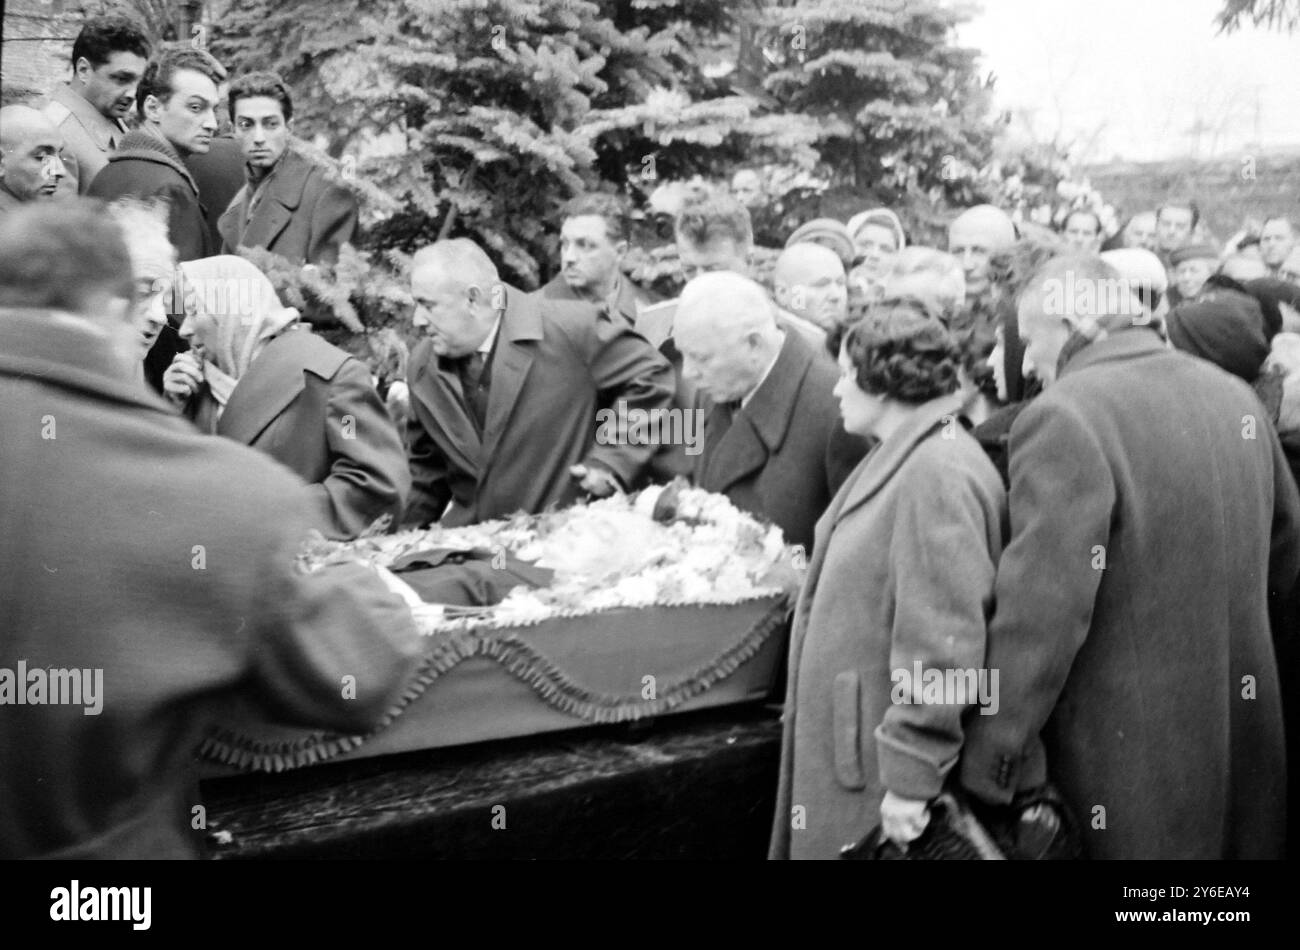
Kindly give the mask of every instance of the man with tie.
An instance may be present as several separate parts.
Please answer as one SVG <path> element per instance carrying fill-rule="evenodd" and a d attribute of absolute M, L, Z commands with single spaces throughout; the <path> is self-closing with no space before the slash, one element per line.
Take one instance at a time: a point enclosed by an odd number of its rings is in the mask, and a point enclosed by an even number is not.
<path fill-rule="evenodd" d="M 144 73 L 152 47 L 141 26 L 129 17 L 109 15 L 89 19 L 75 38 L 71 55 L 73 74 L 71 81 L 57 87 L 43 111 L 62 135 L 69 160 L 69 175 L 65 182 L 69 193 L 86 194 L 94 178 L 105 166 L 127 132 L 125 120 L 135 105 L 137 87 Z"/>
<path fill-rule="evenodd" d="M 837 379 L 837 369 L 798 334 L 779 325 L 775 306 L 758 283 L 731 272 L 712 272 L 693 278 L 684 288 L 675 317 L 675 339 L 683 357 L 683 376 L 697 387 L 699 406 L 706 411 L 704 450 L 696 458 L 695 482 L 698 487 L 727 495 L 734 505 L 777 524 L 788 542 L 811 549 L 814 525 L 843 481 L 867 450 L 866 440 L 845 432 L 832 391 Z"/>
<path fill-rule="evenodd" d="M 624 404 L 631 415 L 668 409 L 675 384 L 670 366 L 641 336 L 589 304 L 549 301 L 505 285 L 485 252 L 468 239 L 438 241 L 413 256 L 411 288 L 416 305 L 414 323 L 429 334 L 411 353 L 411 414 L 407 437 L 413 486 L 404 521 L 410 527 L 438 521 L 454 526 L 571 504 L 585 494 L 601 497 L 634 484 L 657 448 L 621 432 L 609 440 L 596 418 L 599 407 Z"/>

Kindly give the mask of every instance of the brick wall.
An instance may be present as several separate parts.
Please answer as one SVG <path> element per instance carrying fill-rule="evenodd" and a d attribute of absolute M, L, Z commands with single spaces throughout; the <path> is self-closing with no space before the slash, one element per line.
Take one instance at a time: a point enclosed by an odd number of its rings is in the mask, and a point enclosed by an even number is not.
<path fill-rule="evenodd" d="M 72 43 L 85 17 L 88 4 L 74 0 L 7 0 L 4 6 L 3 41 L 2 58 L 0 62 L 0 88 L 12 94 L 28 88 L 45 93 L 58 83 L 66 81 L 71 76 L 70 59 Z"/>

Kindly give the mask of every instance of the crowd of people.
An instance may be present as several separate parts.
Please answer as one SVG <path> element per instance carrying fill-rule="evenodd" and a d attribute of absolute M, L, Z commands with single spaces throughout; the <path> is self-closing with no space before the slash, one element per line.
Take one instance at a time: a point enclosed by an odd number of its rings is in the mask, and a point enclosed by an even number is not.
<path fill-rule="evenodd" d="M 0 666 L 104 670 L 106 697 L 99 719 L 38 699 L 0 672 L 0 854 L 7 857 L 192 856 L 203 848 L 190 755 L 200 734 L 238 697 L 291 722 L 357 731 L 374 723 L 409 684 L 421 652 L 402 582 L 384 572 L 336 563 L 308 576 L 294 569 L 294 552 L 311 531 L 339 540 L 382 529 L 468 524 L 686 478 L 779 527 L 809 558 L 790 638 L 773 858 L 830 858 L 874 826 L 901 848 L 923 835 L 942 792 L 1009 813 L 1056 787 L 1092 858 L 1278 858 L 1287 844 L 1288 747 L 1295 762 L 1295 630 L 1300 614 L 1300 249 L 1285 216 L 1214 246 L 1191 198 L 1135 214 L 1112 239 L 1092 209 L 1072 209 L 1053 233 L 983 204 L 955 215 L 944 248 L 909 245 L 901 218 L 887 207 L 806 222 L 789 236 L 766 287 L 753 278 L 752 178 L 690 190 L 673 212 L 682 294 L 659 301 L 624 272 L 631 231 L 626 203 L 611 194 L 581 194 L 564 206 L 557 276 L 534 293 L 506 283 L 485 248 L 466 238 L 438 239 L 415 253 L 409 278 L 416 342 L 402 370 L 381 381 L 363 361 L 316 336 L 239 248 L 262 248 L 301 266 L 333 260 L 358 227 L 355 199 L 292 145 L 292 90 L 270 72 L 233 77 L 203 49 L 157 51 L 129 19 L 88 20 L 72 50 L 73 79 L 42 104 L 0 109 L 0 513 L 7 620 Z M 610 433 L 597 414 L 615 405 L 643 413 L 699 413 L 703 448 Z M 997 672 L 997 703 L 897 689 L 898 670 Z"/>

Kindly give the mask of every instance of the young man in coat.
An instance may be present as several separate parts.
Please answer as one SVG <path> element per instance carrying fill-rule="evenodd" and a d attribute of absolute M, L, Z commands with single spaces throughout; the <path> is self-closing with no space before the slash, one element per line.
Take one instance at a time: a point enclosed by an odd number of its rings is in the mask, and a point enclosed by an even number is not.
<path fill-rule="evenodd" d="M 137 108 L 142 127 L 125 135 L 116 152 L 91 185 L 88 195 L 111 201 L 123 197 L 166 200 L 169 208 L 169 236 L 181 262 L 207 257 L 215 253 L 197 184 L 183 161 L 188 154 L 206 152 L 217 129 L 216 110 L 219 83 L 225 78 L 225 71 L 206 51 L 189 48 L 165 52 L 148 66 L 137 90 Z M 175 354 L 183 349 L 177 336 L 183 314 L 172 314 L 146 360 L 145 379 L 160 393 L 162 376 Z"/>
<path fill-rule="evenodd" d="M 191 761 L 197 743 L 243 697 L 285 722 L 352 733 L 371 729 L 405 691 L 420 657 L 420 638 L 404 602 L 371 569 L 352 563 L 305 575 L 293 563 L 311 519 L 301 481 L 248 447 L 202 435 L 132 377 L 139 357 L 131 262 L 115 225 L 99 211 L 75 200 L 20 212 L 0 225 L 0 420 L 6 448 L 0 457 L 0 557 L 5 615 L 0 642 L 0 858 L 195 858 L 204 848 L 204 832 L 193 827 L 202 803 Z M 355 676 L 355 695 L 339 686 Z"/>
<path fill-rule="evenodd" d="M 1010 432 L 1010 537 L 999 566 L 986 666 L 1000 670 L 1000 712 L 971 719 L 962 766 L 963 785 L 991 804 L 1003 804 L 1050 778 L 1063 792 L 1082 828 L 1086 851 L 1092 858 L 1219 859 L 1280 857 L 1285 831 L 1285 763 L 1279 683 L 1268 616 L 1268 590 L 1290 590 L 1300 572 L 1300 500 L 1264 408 L 1247 386 L 1209 363 L 1165 348 L 1138 302 L 1125 297 L 1116 270 L 1092 256 L 1049 261 L 1022 297 L 1019 314 L 1026 366 L 1048 387 L 1020 413 Z"/>
<path fill-rule="evenodd" d="M 737 506 L 781 526 L 787 542 L 811 550 L 814 526 L 844 479 L 867 451 L 867 441 L 844 431 L 833 392 L 838 376 L 835 366 L 794 332 L 778 326 L 775 309 L 759 285 L 740 275 L 723 272 L 697 276 L 684 288 L 676 314 L 675 338 L 683 356 L 683 377 L 698 388 L 696 410 L 704 415 L 704 450 L 695 457 L 695 485 L 725 495 Z"/>
<path fill-rule="evenodd" d="M 325 168 L 289 148 L 294 106 L 287 85 L 274 73 L 258 72 L 239 77 L 231 85 L 228 99 L 235 138 L 242 148 L 247 180 L 218 220 L 224 253 L 233 254 L 241 246 L 262 248 L 296 263 L 335 263 L 341 244 L 352 240 L 357 224 L 357 202 L 349 190 L 329 180 Z"/>
<path fill-rule="evenodd" d="M 460 525 L 571 504 L 584 493 L 600 497 L 635 484 L 656 448 L 625 431 L 610 432 L 597 417 L 599 407 L 623 408 L 626 418 L 669 409 L 674 383 L 671 367 L 642 337 L 605 317 L 593 305 L 547 301 L 502 284 L 488 256 L 470 240 L 439 241 L 414 255 L 411 292 L 416 301 L 415 322 L 430 335 L 413 350 L 410 361 L 411 420 L 407 431 L 413 487 L 405 519 L 410 526 L 439 522 Z"/>

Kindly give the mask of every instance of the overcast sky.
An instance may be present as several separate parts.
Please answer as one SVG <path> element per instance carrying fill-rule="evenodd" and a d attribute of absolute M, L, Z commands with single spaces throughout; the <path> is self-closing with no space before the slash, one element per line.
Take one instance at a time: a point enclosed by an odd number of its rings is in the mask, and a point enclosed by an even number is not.
<path fill-rule="evenodd" d="M 983 51 L 983 69 L 997 74 L 998 108 L 1030 110 L 1036 135 L 1049 139 L 1060 129 L 1062 141 L 1095 144 L 1077 159 L 1096 161 L 1114 157 L 1144 160 L 1192 154 L 1195 140 L 1189 131 L 1199 118 L 1204 128 L 1199 141 L 1200 157 L 1246 153 L 1256 139 L 1256 114 L 1258 102 L 1259 139 L 1265 147 L 1300 145 L 1300 37 L 1247 27 L 1229 36 L 1217 36 L 1213 21 L 1221 0 L 983 0 L 981 13 L 959 30 L 959 42 Z"/>

